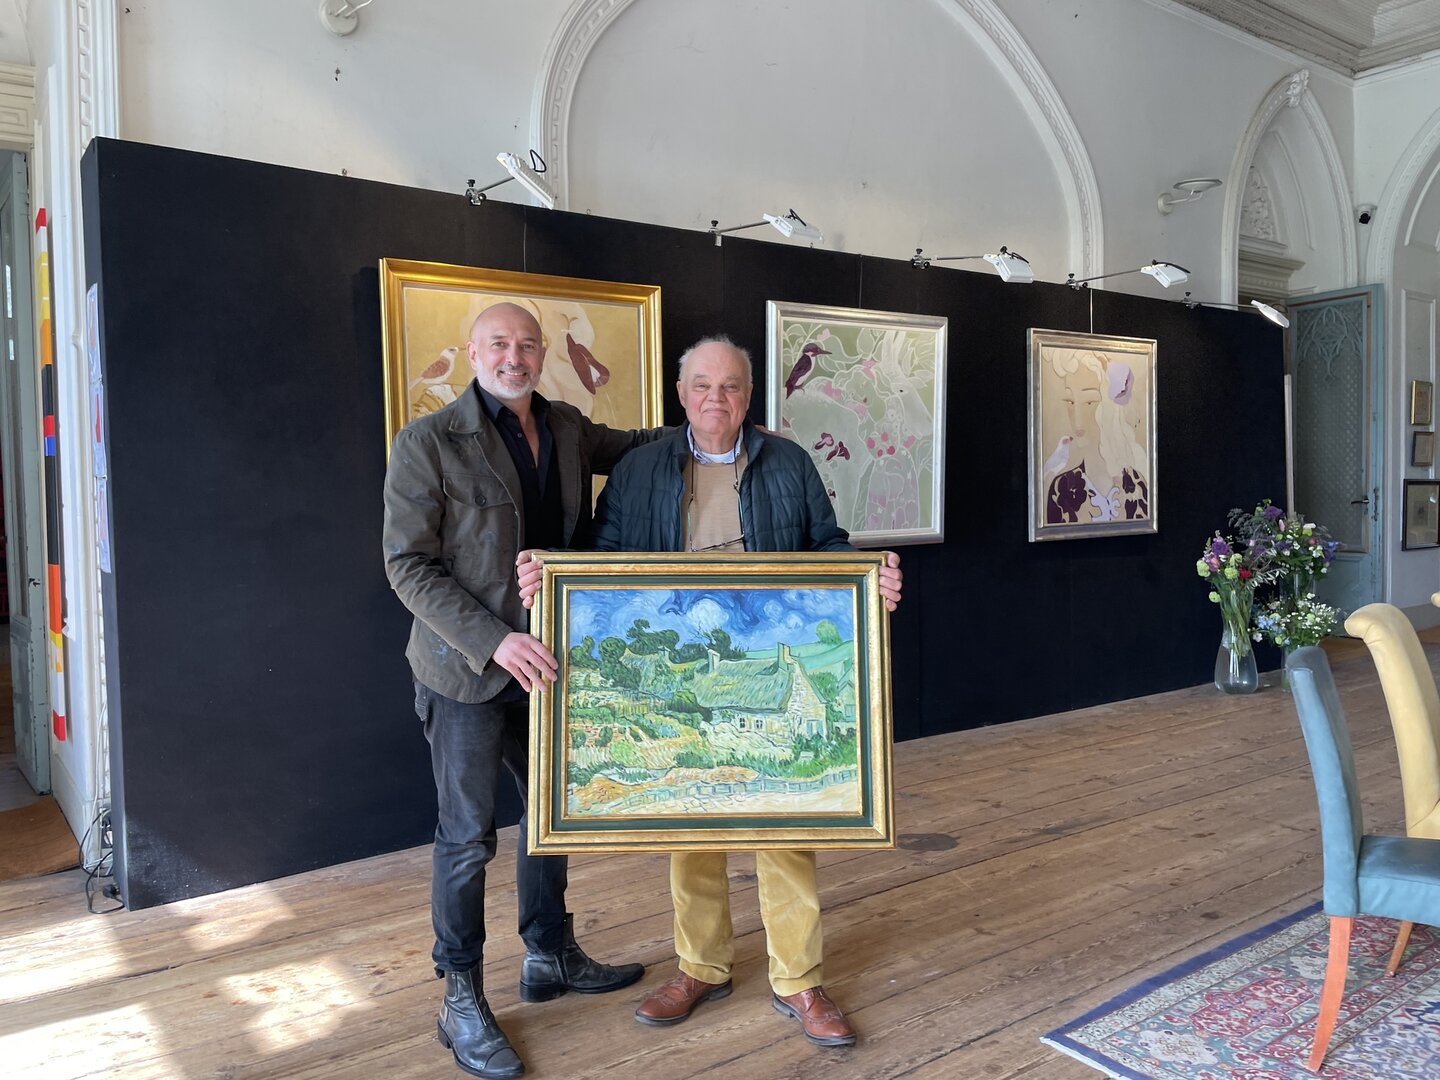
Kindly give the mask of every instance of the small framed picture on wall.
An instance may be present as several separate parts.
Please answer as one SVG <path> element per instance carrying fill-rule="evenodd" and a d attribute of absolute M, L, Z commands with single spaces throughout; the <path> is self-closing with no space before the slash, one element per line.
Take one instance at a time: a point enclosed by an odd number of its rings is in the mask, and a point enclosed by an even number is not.
<path fill-rule="evenodd" d="M 1431 431 L 1418 431 L 1412 434 L 1412 456 L 1411 465 L 1418 467 L 1429 467 L 1434 465 L 1434 455 L 1435 433 Z"/>
<path fill-rule="evenodd" d="M 1411 550 L 1440 547 L 1440 481 L 1424 480 L 1405 480 L 1404 485 L 1404 530 L 1402 538 L 1402 549 Z"/>
<path fill-rule="evenodd" d="M 1433 383 L 1425 380 L 1411 380 L 1410 425 L 1428 425 L 1432 424 L 1433 406 Z"/>

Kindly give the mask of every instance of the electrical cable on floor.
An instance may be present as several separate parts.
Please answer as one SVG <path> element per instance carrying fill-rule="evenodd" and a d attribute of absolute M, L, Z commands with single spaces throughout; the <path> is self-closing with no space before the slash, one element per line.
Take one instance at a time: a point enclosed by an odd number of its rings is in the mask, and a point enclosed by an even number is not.
<path fill-rule="evenodd" d="M 85 889 L 88 911 L 93 914 L 109 914 L 124 908 L 113 880 L 113 841 L 108 807 L 102 807 L 97 812 L 80 840 L 79 849 L 79 864 L 86 872 Z M 85 863 L 85 846 L 90 834 L 98 824 L 100 828 L 101 857 L 90 866 Z M 96 908 L 97 891 L 99 896 L 115 902 L 113 907 Z"/>

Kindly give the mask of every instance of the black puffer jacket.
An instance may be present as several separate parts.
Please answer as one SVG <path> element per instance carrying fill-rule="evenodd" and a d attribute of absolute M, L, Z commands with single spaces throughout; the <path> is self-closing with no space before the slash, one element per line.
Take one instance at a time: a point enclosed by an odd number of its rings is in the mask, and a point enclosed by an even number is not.
<path fill-rule="evenodd" d="M 784 438 L 759 432 L 748 421 L 743 428 L 748 463 L 741 479 L 739 495 L 741 523 L 747 551 L 780 552 L 853 550 L 846 531 L 839 527 L 815 465 L 800 446 Z M 595 514 L 594 539 L 597 550 L 679 552 L 683 546 L 682 511 L 685 466 L 690 456 L 686 426 L 664 438 L 633 450 L 616 466 L 600 496 Z"/>

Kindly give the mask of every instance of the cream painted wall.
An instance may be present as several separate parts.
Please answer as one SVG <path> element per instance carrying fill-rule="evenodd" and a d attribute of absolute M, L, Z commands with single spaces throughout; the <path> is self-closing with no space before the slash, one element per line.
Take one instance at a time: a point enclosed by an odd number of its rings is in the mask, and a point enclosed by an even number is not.
<path fill-rule="evenodd" d="M 1409 425 L 1410 380 L 1440 381 L 1436 350 L 1436 317 L 1440 286 L 1440 111 L 1440 60 L 1358 79 L 1355 91 L 1357 134 L 1357 202 L 1378 205 L 1372 226 L 1360 228 L 1367 277 L 1386 286 L 1387 356 L 1387 489 L 1393 494 L 1386 512 L 1392 529 L 1400 530 L 1403 520 L 1403 479 L 1435 478 L 1436 469 L 1410 465 L 1413 432 L 1424 429 Z M 1389 562 L 1388 597 L 1423 625 L 1440 622 L 1440 614 L 1429 603 L 1430 594 L 1440 589 L 1440 550 L 1397 551 Z"/>
<path fill-rule="evenodd" d="M 911 0 L 882 6 L 870 0 L 794 0 L 784 5 L 718 5 L 708 0 L 638 0 L 604 33 L 582 69 L 576 91 L 567 161 L 572 209 L 695 229 L 746 223 L 792 207 L 825 231 L 825 247 L 903 258 L 922 245 L 929 254 L 974 254 L 1008 246 L 1029 256 L 1039 278 L 1061 281 L 1081 256 L 1070 249 L 1065 202 L 1053 162 L 1006 78 L 943 1 Z M 768 228 L 750 237 L 779 240 Z"/>
<path fill-rule="evenodd" d="M 830 247 L 901 258 L 917 245 L 959 253 L 1007 242 L 1035 260 L 1043 278 L 1061 280 L 1076 265 L 1067 219 L 1057 214 L 1055 166 L 1041 160 L 1036 126 L 964 28 L 955 0 L 810 0 L 779 6 L 750 1 L 720 5 L 692 0 L 638 0 L 603 34 L 579 76 L 572 120 L 572 206 L 610 215 L 705 228 L 710 217 L 755 221 L 757 209 L 792 205 L 820 221 Z M 499 175 L 489 163 L 496 149 L 524 149 L 532 119 L 532 97 L 546 48 L 569 7 L 564 1 L 439 0 L 425 5 L 372 4 L 352 37 L 335 39 L 320 27 L 310 6 L 279 0 L 220 6 L 169 0 L 131 0 L 121 18 L 122 130 L 134 139 L 458 192 L 468 176 Z M 1182 175 L 1225 175 L 1237 141 L 1264 91 L 1302 62 L 1145 0 L 1000 0 L 998 7 L 1013 22 L 1065 99 L 1099 178 L 1107 268 L 1126 268 L 1162 256 L 1191 267 L 1197 294 L 1213 295 L 1218 279 L 1220 199 L 1214 194 L 1165 218 L 1155 212 L 1154 197 Z M 1350 137 L 1349 90 L 1342 78 L 1317 70 L 1311 82 L 1343 147 Z M 1129 276 L 1110 283 L 1115 288 L 1156 294 L 1150 279 Z M 720 145 L 723 168 L 702 161 L 706 136 Z M 627 164 L 636 149 L 660 180 L 651 181 Z M 779 132 L 775 120 L 794 111 L 800 135 Z M 679 75 L 706 73 L 691 90 Z M 520 199 L 512 184 L 495 195 Z M 1142 80 L 1167 89 L 1146 94 Z"/>
<path fill-rule="evenodd" d="M 191 0 L 125 0 L 120 13 L 120 56 L 123 75 L 121 128 L 127 138 L 195 150 L 459 193 L 469 178 L 504 177 L 494 155 L 502 149 L 522 153 L 529 140 L 531 90 L 549 38 L 567 6 L 566 0 L 427 0 L 422 4 L 381 0 L 361 10 L 358 30 L 340 38 L 323 29 L 310 0 L 247 0 L 243 3 L 196 3 Z M 516 184 L 496 190 L 494 198 L 523 200 Z"/>
<path fill-rule="evenodd" d="M 1187 286 L 1198 298 L 1219 299 L 1223 188 L 1162 216 L 1155 198 L 1182 177 L 1228 177 L 1237 145 L 1262 99 L 1276 82 L 1301 67 L 1311 68 L 1310 84 L 1343 151 L 1348 146 L 1351 126 L 1348 81 L 1256 41 L 1239 41 L 1236 35 L 1175 5 L 1127 0 L 1054 0 L 1040 5 L 1023 0 L 1000 0 L 1000 5 L 1043 61 L 1083 134 L 1099 181 L 1106 226 L 1106 265 L 1119 270 L 1163 257 L 1194 271 Z M 1149 295 L 1159 291 L 1147 279 L 1126 277 L 1113 286 Z"/>

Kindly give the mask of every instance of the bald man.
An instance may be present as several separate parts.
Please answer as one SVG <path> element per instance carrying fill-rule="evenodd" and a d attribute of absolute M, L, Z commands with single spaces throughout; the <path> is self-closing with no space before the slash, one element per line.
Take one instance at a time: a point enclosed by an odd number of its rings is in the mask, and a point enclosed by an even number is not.
<path fill-rule="evenodd" d="M 512 584 L 517 553 L 523 549 L 591 547 L 592 473 L 607 474 L 627 451 L 662 434 L 664 430 L 620 432 L 592 423 L 571 406 L 536 393 L 545 357 L 541 330 L 533 315 L 518 305 L 501 302 L 482 311 L 473 324 L 466 350 L 475 378 L 457 401 L 406 426 L 394 440 L 385 483 L 384 558 L 389 582 L 414 617 L 407 653 L 414 679 L 416 710 L 430 745 L 439 812 L 434 848 L 431 899 L 435 972 L 446 979 L 438 1035 L 463 1071 L 486 1078 L 518 1077 L 525 1069 L 485 1001 L 482 976 L 485 868 L 496 852 L 495 804 L 503 767 L 511 772 L 523 803 L 526 796 L 529 691 L 540 677 L 554 677 L 554 657 L 525 630 L 528 616 Z M 598 994 L 631 985 L 644 974 L 641 964 L 610 966 L 592 961 L 577 945 L 565 903 L 567 868 L 564 857 L 526 855 L 526 820 L 521 819 L 517 855 L 518 928 L 526 949 L 519 984 L 523 1001 L 544 1001 L 570 991 Z"/>

